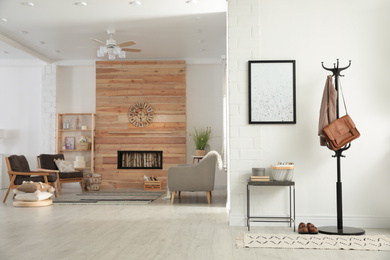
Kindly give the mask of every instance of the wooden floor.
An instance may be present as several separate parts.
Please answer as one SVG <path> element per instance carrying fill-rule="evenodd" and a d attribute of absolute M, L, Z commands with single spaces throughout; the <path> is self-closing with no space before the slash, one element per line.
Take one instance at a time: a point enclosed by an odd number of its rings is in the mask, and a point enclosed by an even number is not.
<path fill-rule="evenodd" d="M 214 259 L 298 259 L 302 260 L 315 259 L 352 259 L 356 260 L 365 259 L 373 260 L 380 259 L 386 260 L 390 259 L 390 252 L 382 252 L 342 250 L 311 250 L 297 249 L 293 250 L 281 249 L 238 249 L 235 245 L 235 237 L 240 232 L 247 232 L 246 227 L 229 227 L 228 222 L 228 215 L 225 208 L 226 200 L 226 190 L 217 190 L 213 192 L 211 205 L 207 205 L 207 198 L 205 193 L 182 193 L 181 199 L 176 199 L 174 205 L 170 206 L 170 201 L 162 197 L 148 205 L 127 206 L 105 205 L 97 206 L 75 205 L 55 205 L 38 208 L 17 208 L 12 206 L 12 199 L 8 198 L 6 204 L 0 204 L 0 260 L 14 259 L 21 260 L 69 259 L 74 260 L 83 259 L 169 259 L 199 259 L 203 260 Z M 250 232 L 279 233 L 293 234 L 292 228 L 287 227 L 252 227 Z M 78 186 L 63 186 L 63 196 L 69 196 L 80 191 Z M 390 229 L 367 229 L 367 235 L 382 234 L 390 237 Z M 4 196 L 6 190 L 0 190 L 0 196 Z"/>

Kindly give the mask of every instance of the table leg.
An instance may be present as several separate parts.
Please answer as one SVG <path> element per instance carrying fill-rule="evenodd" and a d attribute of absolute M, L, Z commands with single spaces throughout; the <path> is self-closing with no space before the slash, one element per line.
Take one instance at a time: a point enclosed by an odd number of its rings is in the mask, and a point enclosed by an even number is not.
<path fill-rule="evenodd" d="M 292 217 L 292 198 L 291 194 L 292 190 L 291 191 L 291 186 L 289 186 L 289 227 L 291 227 Z"/>
<path fill-rule="evenodd" d="M 249 221 L 250 217 L 250 202 L 249 185 L 247 185 L 247 227 L 249 232 L 250 230 L 250 225 Z"/>
<path fill-rule="evenodd" d="M 294 220 L 293 222 L 294 226 L 294 233 L 295 231 L 295 225 L 296 227 L 295 222 L 296 217 L 295 214 L 295 206 L 296 208 L 295 199 L 295 183 L 293 186 L 293 202 L 294 210 L 293 208 Z"/>

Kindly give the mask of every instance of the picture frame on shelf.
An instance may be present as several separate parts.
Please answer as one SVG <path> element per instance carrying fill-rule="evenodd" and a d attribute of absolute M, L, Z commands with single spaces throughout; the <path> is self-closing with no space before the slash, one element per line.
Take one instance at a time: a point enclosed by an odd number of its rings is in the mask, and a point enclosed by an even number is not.
<path fill-rule="evenodd" d="M 75 137 L 65 137 L 65 150 L 74 150 L 75 148 Z"/>
<path fill-rule="evenodd" d="M 249 124 L 296 124 L 296 90 L 295 67 L 295 60 L 253 60 L 248 62 L 249 82 L 248 81 L 249 91 Z"/>

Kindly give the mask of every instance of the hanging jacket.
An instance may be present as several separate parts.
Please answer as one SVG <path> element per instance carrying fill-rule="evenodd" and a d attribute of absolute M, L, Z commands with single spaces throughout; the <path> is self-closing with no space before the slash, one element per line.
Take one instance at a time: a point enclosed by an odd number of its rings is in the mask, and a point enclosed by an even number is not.
<path fill-rule="evenodd" d="M 337 119 L 337 92 L 333 84 L 331 75 L 330 74 L 327 78 L 323 94 L 320 110 L 319 117 L 319 121 L 318 134 L 320 137 L 320 145 L 322 146 L 326 146 L 326 139 L 323 133 L 322 129 L 333 121 Z"/>

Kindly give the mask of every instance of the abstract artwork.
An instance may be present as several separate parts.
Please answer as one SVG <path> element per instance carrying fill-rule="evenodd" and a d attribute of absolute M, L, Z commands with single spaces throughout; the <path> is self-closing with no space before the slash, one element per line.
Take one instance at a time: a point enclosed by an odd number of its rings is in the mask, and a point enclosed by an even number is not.
<path fill-rule="evenodd" d="M 249 124 L 296 124 L 295 83 L 295 60 L 286 60 L 280 61 L 276 60 L 266 60 L 262 61 L 249 61 Z"/>

